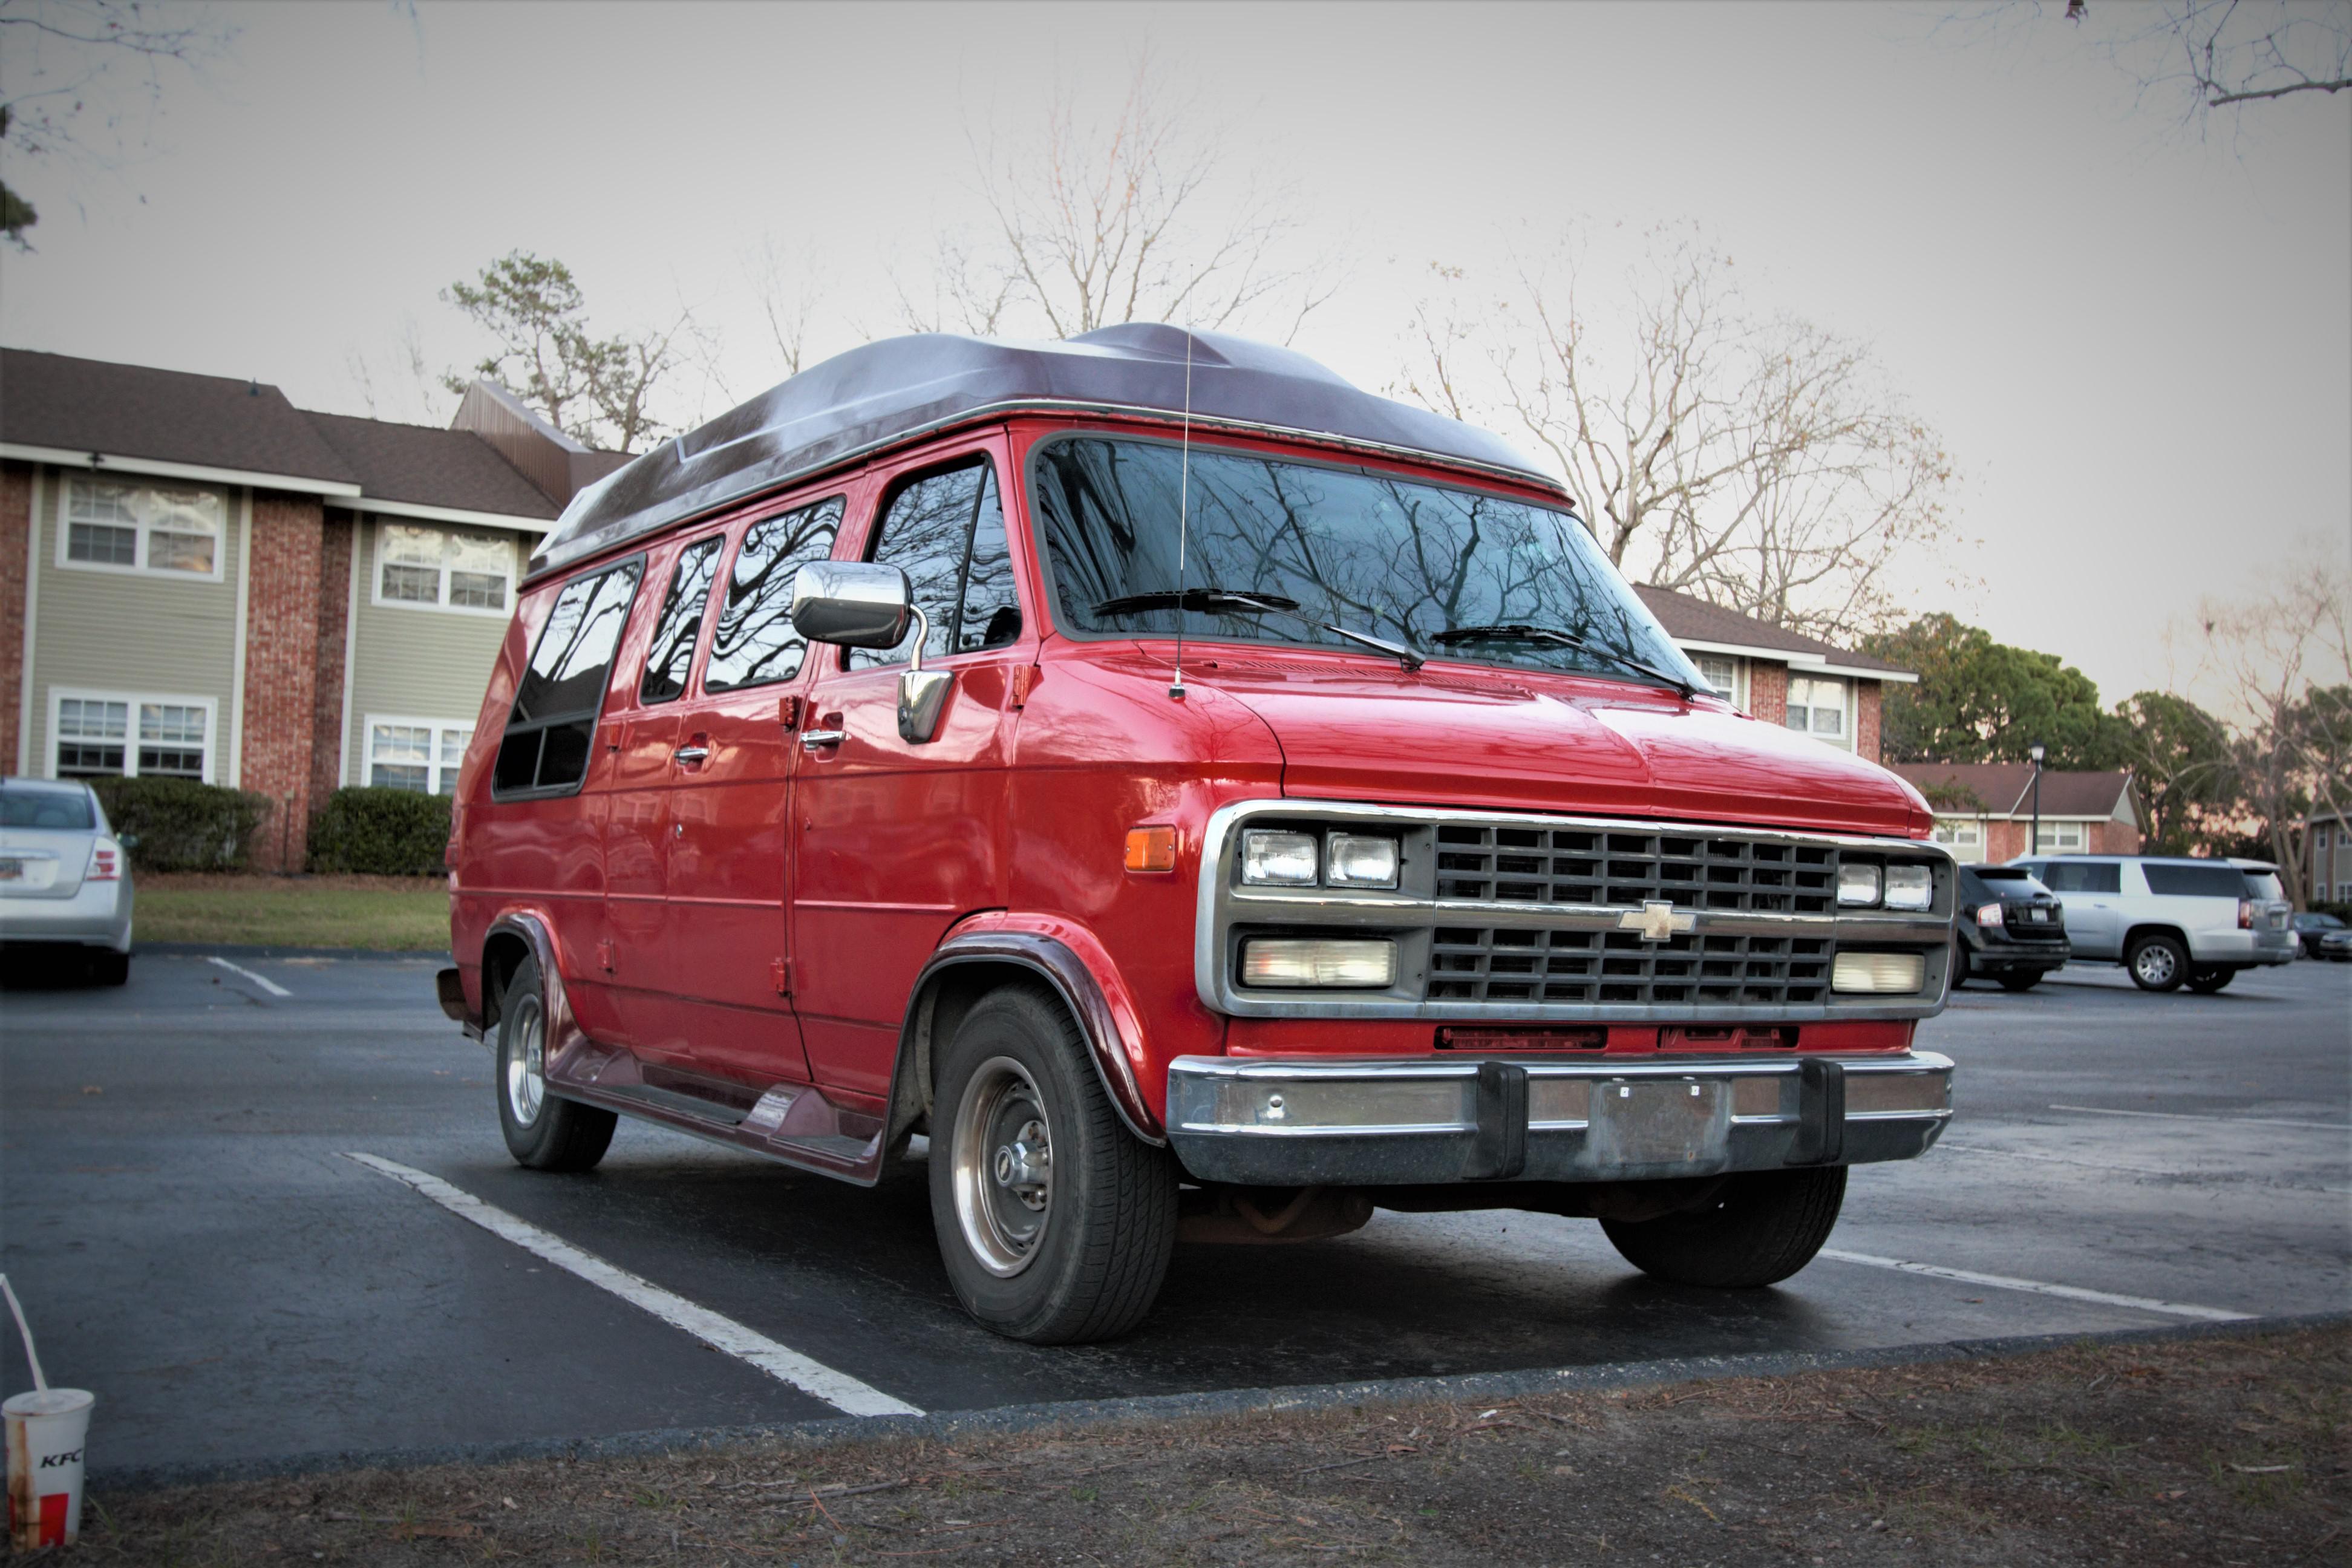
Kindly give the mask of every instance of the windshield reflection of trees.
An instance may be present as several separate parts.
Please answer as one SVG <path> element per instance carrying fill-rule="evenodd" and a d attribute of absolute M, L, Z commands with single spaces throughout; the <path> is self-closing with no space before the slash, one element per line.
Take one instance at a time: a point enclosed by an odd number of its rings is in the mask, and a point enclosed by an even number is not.
<path fill-rule="evenodd" d="M 1183 585 L 1281 595 L 1297 601 L 1305 614 L 1402 641 L 1435 656 L 1617 673 L 1606 661 L 1543 643 L 1435 643 L 1433 634 L 1458 627 L 1516 623 L 1556 628 L 1674 669 L 1685 662 L 1572 517 L 1548 508 L 1355 470 L 1312 467 L 1193 449 L 1186 484 L 1181 450 L 1159 444 L 1072 439 L 1048 447 L 1039 461 L 1039 498 L 1064 622 L 1084 631 L 1174 634 L 1181 613 L 1188 635 L 1352 647 L 1315 628 L 1244 612 L 1159 609 L 1097 617 L 1091 607 L 1109 599 L 1176 588 L 1180 484 L 1187 485 L 1190 515 Z"/>

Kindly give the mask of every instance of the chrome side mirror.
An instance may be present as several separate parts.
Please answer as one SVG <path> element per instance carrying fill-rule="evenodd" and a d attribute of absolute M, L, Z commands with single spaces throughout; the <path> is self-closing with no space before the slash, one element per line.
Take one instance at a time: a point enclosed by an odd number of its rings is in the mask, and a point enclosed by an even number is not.
<path fill-rule="evenodd" d="M 824 562 L 800 567 L 794 580 L 789 616 L 795 630 L 810 641 L 867 648 L 894 648 L 905 637 L 910 618 L 919 618 L 921 614 L 911 605 L 908 582 L 904 572 L 896 566 L 858 562 Z"/>
<path fill-rule="evenodd" d="M 900 568 L 872 563 L 826 562 L 801 567 L 794 580 L 790 616 L 795 630 L 810 641 L 867 648 L 894 648 L 905 639 L 911 622 L 916 634 L 909 666 L 898 678 L 898 726 L 904 742 L 924 744 L 933 739 L 954 679 L 951 672 L 927 671 L 922 668 L 922 647 L 928 637 L 928 617 L 911 603 L 908 581 Z"/>

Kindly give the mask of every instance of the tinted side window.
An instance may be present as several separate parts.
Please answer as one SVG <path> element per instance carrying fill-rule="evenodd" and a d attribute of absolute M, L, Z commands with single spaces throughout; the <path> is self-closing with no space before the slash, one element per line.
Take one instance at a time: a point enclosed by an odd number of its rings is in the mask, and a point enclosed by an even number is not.
<path fill-rule="evenodd" d="M 679 556 L 669 589 L 657 620 L 639 688 L 640 700 L 648 704 L 676 700 L 685 689 L 723 538 L 716 535 L 688 546 Z"/>
<path fill-rule="evenodd" d="M 893 494 L 886 508 L 869 559 L 900 567 L 908 574 L 912 601 L 929 619 L 929 634 L 922 649 L 926 659 L 1002 646 L 1018 640 L 1021 626 L 1009 546 L 992 467 L 984 458 L 908 482 Z M 912 654 L 913 631 L 897 648 L 880 651 L 852 650 L 852 668 L 906 662 Z"/>
<path fill-rule="evenodd" d="M 2116 893 L 2120 891 L 2120 865 L 2114 863 L 2058 862 L 2050 863 L 2044 882 L 2054 893 Z"/>
<path fill-rule="evenodd" d="M 641 558 L 571 581 L 559 593 L 520 686 L 494 767 L 493 790 L 498 795 L 577 788 L 584 778 L 592 738 L 613 656 L 625 626 L 644 563 Z"/>
<path fill-rule="evenodd" d="M 790 615 L 793 583 L 800 567 L 830 558 L 844 510 L 844 498 L 834 497 L 754 524 L 747 531 L 731 569 L 703 680 L 705 691 L 719 691 L 790 679 L 800 671 L 805 656 L 805 642 L 792 626 Z"/>
<path fill-rule="evenodd" d="M 2234 900 L 2245 896 L 2245 878 L 2239 868 L 2226 865 L 2210 866 L 2172 865 L 2147 863 L 2141 868 L 2152 894 L 2161 896 L 2185 896 L 2227 898 Z"/>

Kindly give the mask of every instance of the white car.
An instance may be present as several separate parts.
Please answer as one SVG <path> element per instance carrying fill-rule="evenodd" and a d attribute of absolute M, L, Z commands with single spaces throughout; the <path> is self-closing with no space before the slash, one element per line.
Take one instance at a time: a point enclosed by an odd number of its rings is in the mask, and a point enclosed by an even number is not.
<path fill-rule="evenodd" d="M 2011 863 L 2027 868 L 2060 899 L 2074 960 L 2120 962 L 2141 989 L 2169 992 L 2184 984 L 2201 994 L 2220 991 L 2245 968 L 2290 963 L 2300 945 L 2291 924 L 2292 907 L 2281 894 L 2275 868 L 2263 862 L 2133 856 L 2030 857 Z"/>
<path fill-rule="evenodd" d="M 86 784 L 8 777 L 0 780 L 0 943 L 12 951 L 38 944 L 86 953 L 93 975 L 100 984 L 120 985 L 128 979 L 132 938 L 133 889 L 126 843 L 115 837 L 98 796 Z"/>

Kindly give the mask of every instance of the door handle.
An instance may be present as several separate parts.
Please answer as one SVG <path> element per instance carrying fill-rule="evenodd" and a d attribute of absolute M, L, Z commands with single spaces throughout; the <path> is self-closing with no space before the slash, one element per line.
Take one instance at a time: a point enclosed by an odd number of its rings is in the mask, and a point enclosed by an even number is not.
<path fill-rule="evenodd" d="M 699 745 L 689 744 L 677 749 L 673 754 L 674 760 L 681 764 L 697 765 L 708 760 L 710 753 L 709 748 Z"/>
<path fill-rule="evenodd" d="M 814 752 L 820 750 L 839 746 L 845 739 L 846 731 L 843 729 L 804 731 L 800 737 L 805 752 Z"/>

